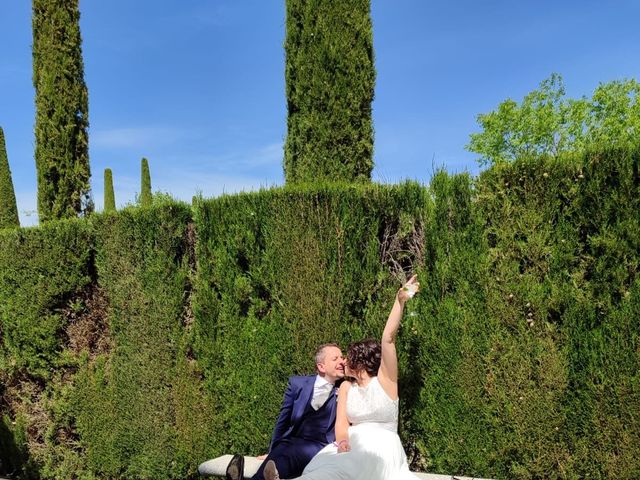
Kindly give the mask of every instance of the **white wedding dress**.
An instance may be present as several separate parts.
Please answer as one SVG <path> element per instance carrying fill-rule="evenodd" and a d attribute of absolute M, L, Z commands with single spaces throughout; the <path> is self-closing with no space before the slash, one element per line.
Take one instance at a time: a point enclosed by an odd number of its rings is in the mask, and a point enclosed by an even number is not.
<path fill-rule="evenodd" d="M 338 453 L 335 445 L 329 444 L 315 456 L 304 470 L 301 480 L 418 480 L 409 470 L 405 453 L 397 433 L 398 417 L 398 399 L 391 400 L 378 381 L 374 376 L 366 387 L 360 387 L 354 383 L 348 391 L 346 409 L 350 424 L 349 433 L 350 452 Z"/>

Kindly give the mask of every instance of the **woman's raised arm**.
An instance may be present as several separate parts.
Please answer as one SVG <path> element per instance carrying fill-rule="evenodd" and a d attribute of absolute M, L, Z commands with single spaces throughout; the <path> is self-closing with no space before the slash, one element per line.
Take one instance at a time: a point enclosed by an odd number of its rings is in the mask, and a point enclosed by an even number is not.
<path fill-rule="evenodd" d="M 397 334 L 403 314 L 405 303 L 419 290 L 419 284 L 417 281 L 417 275 L 413 275 L 410 279 L 397 293 L 390 313 L 384 329 L 381 341 L 381 361 L 380 368 L 378 372 L 378 380 L 381 385 L 389 397 L 393 399 L 398 398 L 398 375 L 397 356 L 395 343 Z"/>

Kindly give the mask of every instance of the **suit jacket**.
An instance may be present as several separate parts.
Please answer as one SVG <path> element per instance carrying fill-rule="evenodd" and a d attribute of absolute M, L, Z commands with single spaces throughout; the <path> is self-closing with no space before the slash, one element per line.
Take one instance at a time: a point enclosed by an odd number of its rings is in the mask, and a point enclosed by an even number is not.
<path fill-rule="evenodd" d="M 304 413 L 308 404 L 310 403 L 313 393 L 316 375 L 310 375 L 308 376 L 294 376 L 290 377 L 281 408 L 274 431 L 270 447 L 270 450 L 282 439 L 290 437 L 295 430 L 301 423 L 304 419 Z M 335 441 L 336 396 L 334 395 L 329 401 L 326 407 L 330 409 L 330 413 L 326 431 L 321 433 L 322 438 L 326 438 L 326 444 Z"/>

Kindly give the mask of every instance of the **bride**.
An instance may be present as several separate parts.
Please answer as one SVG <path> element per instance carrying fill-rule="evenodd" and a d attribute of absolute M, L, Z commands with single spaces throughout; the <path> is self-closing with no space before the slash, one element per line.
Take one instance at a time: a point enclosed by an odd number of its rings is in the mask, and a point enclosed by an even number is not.
<path fill-rule="evenodd" d="M 418 479 L 409 470 L 404 450 L 397 434 L 398 414 L 398 369 L 395 342 L 405 303 L 418 291 L 419 285 L 415 274 L 397 293 L 380 342 L 373 340 L 358 341 L 350 345 L 347 356 L 345 374 L 354 380 L 342 382 L 339 390 L 335 430 L 336 442 L 328 445 L 315 456 L 298 479 L 307 480 L 410 480 Z M 274 461 L 270 461 L 265 465 L 264 476 L 266 480 L 280 480 Z"/>

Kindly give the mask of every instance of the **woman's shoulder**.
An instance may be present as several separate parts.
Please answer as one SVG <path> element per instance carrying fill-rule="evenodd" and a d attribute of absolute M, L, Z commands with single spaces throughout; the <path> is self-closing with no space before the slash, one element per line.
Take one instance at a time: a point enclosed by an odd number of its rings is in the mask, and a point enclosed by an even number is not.
<path fill-rule="evenodd" d="M 384 393 L 386 397 L 390 400 L 394 402 L 398 402 L 399 400 L 397 388 L 397 383 L 385 381 L 383 378 L 381 383 L 379 377 L 375 377 L 375 383 L 377 383 L 376 388 L 380 391 Z M 374 383 L 372 379 L 372 383 Z"/>
<path fill-rule="evenodd" d="M 343 380 L 339 387 L 339 391 L 347 391 L 351 388 L 352 384 L 352 381 L 348 380 Z"/>

